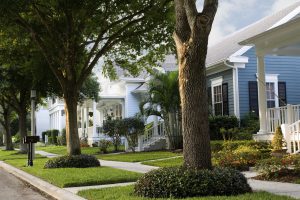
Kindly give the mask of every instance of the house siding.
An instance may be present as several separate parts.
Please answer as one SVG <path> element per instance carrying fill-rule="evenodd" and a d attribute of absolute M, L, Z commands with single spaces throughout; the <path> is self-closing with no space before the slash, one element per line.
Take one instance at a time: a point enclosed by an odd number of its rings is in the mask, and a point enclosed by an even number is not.
<path fill-rule="evenodd" d="M 211 79 L 213 79 L 221 76 L 223 79 L 223 83 L 228 83 L 228 95 L 229 111 L 229 115 L 234 115 L 234 104 L 233 95 L 233 82 L 232 73 L 232 69 L 230 69 L 225 71 L 224 71 L 214 74 L 207 76 L 207 87 L 211 87 Z"/>
<path fill-rule="evenodd" d="M 125 109 L 125 117 L 133 117 L 136 113 L 140 112 L 139 107 L 139 103 L 140 105 L 141 100 L 139 96 L 140 95 L 134 94 L 131 92 L 137 88 L 137 87 L 141 85 L 141 83 L 128 83 L 130 84 L 126 84 L 125 89 L 126 87 Z"/>
<path fill-rule="evenodd" d="M 278 74 L 278 82 L 282 81 L 286 82 L 286 86 L 287 104 L 300 104 L 300 94 L 299 90 L 300 82 L 300 57 L 280 56 L 265 56 L 265 74 Z M 243 55 L 249 57 L 249 62 L 246 64 L 244 69 L 239 69 L 239 91 L 240 113 L 242 119 L 249 111 L 249 100 L 248 85 L 248 81 L 256 81 L 257 65 L 257 58 L 255 52 L 255 48 L 252 48 Z"/>

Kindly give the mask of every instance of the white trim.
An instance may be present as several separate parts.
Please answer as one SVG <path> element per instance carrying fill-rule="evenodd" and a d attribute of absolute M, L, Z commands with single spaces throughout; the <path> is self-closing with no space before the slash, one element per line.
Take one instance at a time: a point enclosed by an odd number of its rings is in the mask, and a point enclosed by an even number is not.
<path fill-rule="evenodd" d="M 300 11 L 300 6 L 299 6 L 296 8 L 288 14 L 283 18 L 276 23 L 267 30 L 274 28 L 283 24 L 289 21 L 297 15 Z"/>
<path fill-rule="evenodd" d="M 211 79 L 211 87 L 216 87 L 214 86 L 222 85 L 223 79 L 223 77 L 221 76 L 219 77 L 218 77 Z"/>
<path fill-rule="evenodd" d="M 254 46 L 246 45 L 244 46 L 243 46 L 237 51 L 236 52 L 229 56 L 229 58 L 234 57 L 241 56 L 245 53 Z"/>
<path fill-rule="evenodd" d="M 214 94 L 214 87 L 221 86 L 221 92 L 222 94 L 222 89 L 223 77 L 221 76 L 219 77 L 218 77 L 211 79 L 211 88 L 212 104 L 212 109 L 214 116 L 215 114 L 215 108 L 214 103 L 215 105 Z M 222 115 L 223 113 L 223 98 L 222 100 Z"/>
<path fill-rule="evenodd" d="M 266 74 L 265 77 L 265 82 L 268 83 L 268 82 L 270 83 L 274 83 L 275 100 L 275 107 L 279 107 L 278 91 L 278 78 L 279 74 Z"/>

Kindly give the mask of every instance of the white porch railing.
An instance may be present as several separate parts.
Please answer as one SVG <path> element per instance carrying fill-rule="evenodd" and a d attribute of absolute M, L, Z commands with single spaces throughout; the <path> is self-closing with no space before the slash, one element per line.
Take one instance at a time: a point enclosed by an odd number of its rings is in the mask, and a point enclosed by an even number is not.
<path fill-rule="evenodd" d="M 289 153 L 299 153 L 300 151 L 300 120 L 298 120 L 298 121 L 288 126 L 288 133 L 286 135 L 285 139 L 287 143 L 287 148 Z"/>
<path fill-rule="evenodd" d="M 144 149 L 144 147 L 148 146 L 161 139 L 165 139 L 165 134 L 164 123 L 162 122 L 155 126 L 151 127 L 150 129 L 146 130 L 144 135 L 141 135 L 138 139 L 138 151 L 143 151 Z"/>
<path fill-rule="evenodd" d="M 267 111 L 267 132 L 270 133 L 275 133 L 276 128 L 282 124 L 286 124 L 290 125 L 294 123 L 299 120 L 300 120 L 300 105 L 288 105 L 286 106 L 274 108 L 268 108 Z"/>

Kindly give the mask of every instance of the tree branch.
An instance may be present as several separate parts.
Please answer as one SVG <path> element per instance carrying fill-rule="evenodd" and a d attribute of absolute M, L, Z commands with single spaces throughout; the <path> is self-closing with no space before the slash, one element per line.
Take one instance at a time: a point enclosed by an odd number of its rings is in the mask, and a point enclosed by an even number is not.
<path fill-rule="evenodd" d="M 191 29 L 193 29 L 194 25 L 198 12 L 196 6 L 196 1 L 194 0 L 184 0 L 184 6 L 186 13 L 186 14 L 190 28 Z"/>

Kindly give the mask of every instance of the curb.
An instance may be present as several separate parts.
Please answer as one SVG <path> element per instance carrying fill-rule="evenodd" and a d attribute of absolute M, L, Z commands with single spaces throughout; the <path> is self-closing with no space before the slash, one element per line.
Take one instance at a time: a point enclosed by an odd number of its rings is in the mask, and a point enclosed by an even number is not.
<path fill-rule="evenodd" d="M 32 185 L 47 194 L 58 200 L 87 200 L 83 198 L 68 191 L 53 185 L 41 179 L 27 173 L 10 165 L 5 163 L 2 161 L 0 161 L 0 167 L 19 178 Z"/>

